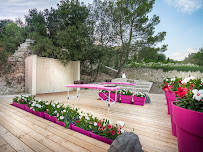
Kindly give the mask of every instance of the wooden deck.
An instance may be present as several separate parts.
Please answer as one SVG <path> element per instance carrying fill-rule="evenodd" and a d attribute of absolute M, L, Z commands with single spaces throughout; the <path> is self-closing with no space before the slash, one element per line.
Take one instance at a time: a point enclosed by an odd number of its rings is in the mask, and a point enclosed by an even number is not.
<path fill-rule="evenodd" d="M 104 151 L 108 151 L 109 145 L 73 131 L 62 127 L 56 124 L 36 116 L 10 105 L 11 97 L 0 97 L 0 152 L 21 151 L 27 152 L 32 151 L 42 152 L 49 151 L 63 152 L 70 151 L 78 152 L 85 151 L 91 151 L 95 152 Z M 119 103 L 117 105 L 117 110 L 114 109 L 114 105 L 111 106 L 109 115 L 107 111 L 107 104 L 99 100 L 94 96 L 87 96 L 87 93 L 80 96 L 78 101 L 73 99 L 68 102 L 71 106 L 73 103 L 75 107 L 78 107 L 85 112 L 91 112 L 95 116 L 101 118 L 106 118 L 116 123 L 119 120 L 124 121 L 126 126 L 123 128 L 127 131 L 132 131 L 139 136 L 142 147 L 144 151 L 153 152 L 158 152 L 163 151 L 170 152 L 174 152 L 178 151 L 177 140 L 171 133 L 170 117 L 167 113 L 167 108 L 164 95 L 151 94 L 149 95 L 152 101 L 152 104 L 145 104 L 145 106 L 138 106 Z M 66 92 L 60 93 L 37 95 L 37 98 L 43 100 L 50 100 L 59 101 L 67 104 Z M 72 94 L 76 92 L 71 92 Z"/>

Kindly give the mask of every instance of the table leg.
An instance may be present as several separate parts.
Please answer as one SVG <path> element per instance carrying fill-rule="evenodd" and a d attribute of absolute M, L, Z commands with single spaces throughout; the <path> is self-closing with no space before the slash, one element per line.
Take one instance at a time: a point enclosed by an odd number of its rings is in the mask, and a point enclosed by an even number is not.
<path fill-rule="evenodd" d="M 116 89 L 115 99 L 114 103 L 115 101 L 115 109 L 116 111 L 116 107 L 117 97 L 117 91 Z"/>
<path fill-rule="evenodd" d="M 69 103 L 69 97 L 70 99 L 69 94 L 69 87 L 67 93 L 67 99 Z"/>
<path fill-rule="evenodd" d="M 110 102 L 110 92 L 109 90 L 109 95 L 108 100 L 109 98 L 108 105 L 108 112 L 109 114 Z"/>

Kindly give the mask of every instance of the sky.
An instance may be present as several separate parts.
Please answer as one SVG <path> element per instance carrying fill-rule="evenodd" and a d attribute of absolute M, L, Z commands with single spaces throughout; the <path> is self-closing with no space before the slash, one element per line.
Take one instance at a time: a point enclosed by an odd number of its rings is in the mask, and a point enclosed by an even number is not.
<path fill-rule="evenodd" d="M 187 54 L 198 52 L 199 48 L 203 47 L 203 0 L 156 0 L 153 10 L 149 16 L 155 14 L 160 17 L 160 23 L 156 27 L 155 31 L 156 33 L 164 31 L 166 32 L 166 36 L 164 41 L 157 46 L 160 46 L 163 44 L 168 44 L 168 49 L 164 54 L 168 57 L 172 59 L 178 60 L 182 60 L 189 55 Z M 49 9 L 52 7 L 57 9 L 57 4 L 61 0 L 0 0 L 0 19 L 11 19 L 15 20 L 15 18 L 19 18 L 23 19 L 24 15 L 28 15 L 28 10 L 32 8 L 36 8 L 39 10 L 43 10 L 47 8 Z M 86 3 L 84 4 L 92 3 L 93 0 L 80 0 Z"/>

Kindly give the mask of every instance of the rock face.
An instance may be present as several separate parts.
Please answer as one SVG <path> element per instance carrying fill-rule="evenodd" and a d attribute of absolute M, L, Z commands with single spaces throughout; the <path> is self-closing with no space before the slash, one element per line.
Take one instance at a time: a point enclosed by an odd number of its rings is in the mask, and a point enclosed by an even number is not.
<path fill-rule="evenodd" d="M 28 47 L 29 47 L 32 42 L 30 39 L 26 39 L 26 41 L 20 45 L 20 47 L 16 50 L 14 54 L 8 58 L 8 65 L 11 67 L 8 73 L 3 75 L 0 78 L 0 94 L 5 93 L 20 92 L 24 92 L 25 90 L 25 60 L 27 56 L 31 54 L 31 52 Z"/>
<path fill-rule="evenodd" d="M 142 147 L 140 143 L 138 135 L 137 135 L 132 132 L 125 132 L 125 133 L 117 137 L 111 145 L 109 149 L 108 148 L 108 152 L 143 152 Z"/>
<path fill-rule="evenodd" d="M 175 70 L 166 72 L 163 71 L 163 69 L 158 69 L 158 70 L 150 68 L 126 68 L 121 70 L 124 71 L 128 79 L 143 80 L 154 82 L 163 82 L 164 79 L 169 77 L 173 78 L 174 77 L 179 77 L 186 78 L 190 76 L 194 76 L 196 77 L 203 78 L 203 73 L 199 72 L 201 71 L 194 72 L 188 71 L 190 72 L 179 71 Z"/>
<path fill-rule="evenodd" d="M 146 94 L 146 98 L 145 103 L 151 103 L 150 97 L 147 95 Z"/>

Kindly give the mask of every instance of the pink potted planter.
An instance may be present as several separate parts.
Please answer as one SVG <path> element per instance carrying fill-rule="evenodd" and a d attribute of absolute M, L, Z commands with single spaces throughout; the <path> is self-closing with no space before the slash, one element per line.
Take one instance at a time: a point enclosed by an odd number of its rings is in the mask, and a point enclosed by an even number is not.
<path fill-rule="evenodd" d="M 166 99 L 167 103 L 166 101 L 167 104 L 168 114 L 170 114 L 169 110 L 170 112 L 168 104 L 169 103 L 168 98 L 169 97 L 168 94 L 170 93 L 167 93 L 171 91 L 165 91 L 165 95 Z"/>
<path fill-rule="evenodd" d="M 144 106 L 146 98 L 146 96 L 144 97 L 139 97 L 133 96 L 133 99 L 134 103 L 132 104 L 137 105 L 139 105 Z"/>
<path fill-rule="evenodd" d="M 65 123 L 61 121 L 56 120 L 56 123 L 64 127 L 65 127 Z"/>
<path fill-rule="evenodd" d="M 177 100 L 176 96 L 174 92 L 168 91 L 167 95 L 168 99 L 167 97 L 168 101 L 167 99 L 168 112 L 169 116 L 171 112 L 170 111 L 171 107 L 170 109 L 171 103 L 172 101 L 176 101 Z"/>
<path fill-rule="evenodd" d="M 21 110 L 25 110 L 25 104 L 18 104 L 18 108 L 23 109 Z"/>
<path fill-rule="evenodd" d="M 110 95 L 111 101 L 115 101 L 115 94 L 114 93 L 110 93 Z M 116 102 L 119 102 L 120 94 L 117 94 L 117 97 Z"/>
<path fill-rule="evenodd" d="M 33 114 L 38 116 L 44 118 L 44 112 L 34 111 L 33 110 Z"/>
<path fill-rule="evenodd" d="M 57 119 L 55 116 L 50 116 L 49 114 L 45 113 L 44 116 L 45 114 L 45 119 L 50 121 L 56 123 Z"/>
<path fill-rule="evenodd" d="M 93 133 L 91 133 L 91 137 L 98 140 L 111 145 L 111 144 L 113 141 L 113 140 L 103 137 Z"/>
<path fill-rule="evenodd" d="M 190 110 L 179 107 L 173 104 L 172 103 L 172 108 L 173 118 L 176 125 L 177 133 L 178 144 L 179 152 L 202 152 L 203 150 L 203 130 L 202 132 L 203 124 L 203 113 Z"/>
<path fill-rule="evenodd" d="M 171 116 L 171 120 L 172 134 L 175 136 L 177 136 L 176 131 L 176 125 L 173 120 L 172 112 L 172 108 L 171 105 L 172 107 L 172 102 L 177 100 L 177 97 L 176 97 L 174 92 L 169 91 L 168 94 L 168 101 L 167 99 L 168 103 L 169 113 Z"/>
<path fill-rule="evenodd" d="M 13 106 L 18 107 L 18 103 L 13 101 Z"/>
<path fill-rule="evenodd" d="M 107 100 L 108 99 L 108 95 L 110 94 L 106 93 L 99 92 L 99 95 L 100 99 Z"/>
<path fill-rule="evenodd" d="M 34 110 L 30 109 L 30 106 L 29 108 L 26 104 L 25 107 L 25 111 L 30 112 L 28 113 L 33 113 L 33 111 Z"/>
<path fill-rule="evenodd" d="M 131 104 L 132 95 L 122 95 L 121 93 L 121 103 Z"/>
<path fill-rule="evenodd" d="M 91 132 L 85 130 L 75 126 L 76 125 L 72 125 L 72 130 L 73 130 L 80 133 L 90 137 Z"/>

